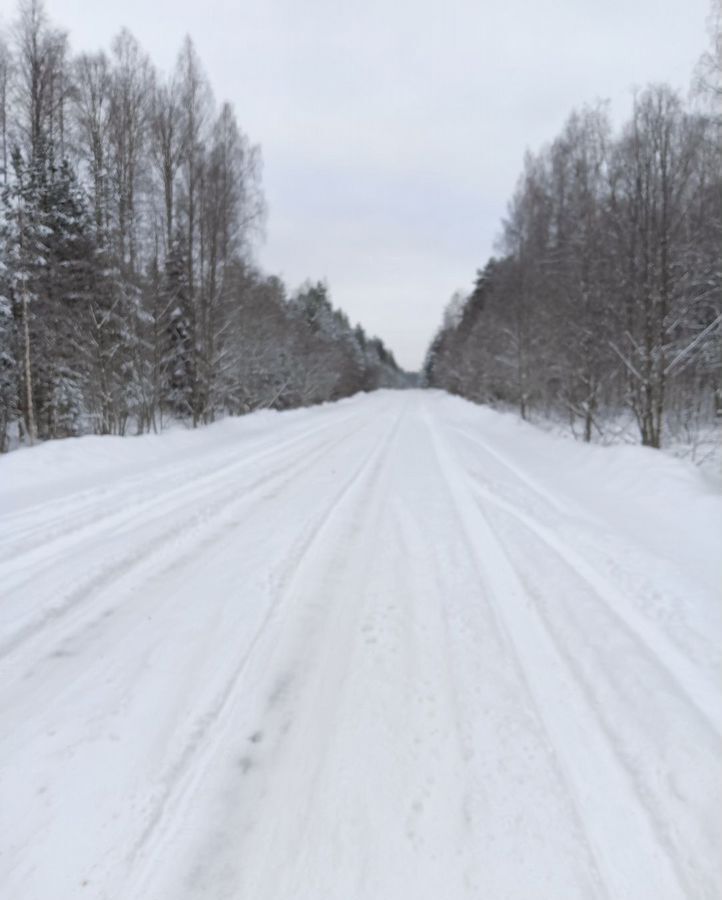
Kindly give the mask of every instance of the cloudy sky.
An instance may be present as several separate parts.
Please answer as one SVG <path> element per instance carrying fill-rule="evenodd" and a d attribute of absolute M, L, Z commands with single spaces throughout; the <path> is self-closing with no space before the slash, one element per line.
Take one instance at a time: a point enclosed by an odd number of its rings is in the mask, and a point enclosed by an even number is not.
<path fill-rule="evenodd" d="M 192 34 L 217 98 L 233 101 L 243 128 L 263 149 L 265 190 L 269 206 L 267 239 L 259 251 L 260 263 L 295 287 L 307 277 L 328 279 L 334 301 L 386 341 L 404 366 L 417 369 L 451 292 L 469 286 L 476 270 L 490 255 L 527 146 L 534 149 L 555 136 L 573 106 L 599 98 L 610 99 L 615 121 L 627 116 L 632 87 L 661 79 L 686 90 L 693 65 L 707 44 L 705 25 L 710 0 L 355 0 L 45 0 L 50 17 L 69 31 L 74 51 L 106 48 L 121 26 L 129 27 L 161 69 L 171 69 L 184 33 Z M 0 0 L 3 20 L 14 16 L 15 0 Z"/>

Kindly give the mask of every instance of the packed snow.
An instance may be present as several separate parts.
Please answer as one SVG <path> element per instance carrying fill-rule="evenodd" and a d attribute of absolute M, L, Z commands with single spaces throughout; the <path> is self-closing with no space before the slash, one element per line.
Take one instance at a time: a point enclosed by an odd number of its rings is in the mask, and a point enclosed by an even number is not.
<path fill-rule="evenodd" d="M 435 900 L 529 898 L 719 898 L 722 887 L 720 534 L 722 511 L 719 486 L 690 465 L 647 449 L 590 447 L 555 438 L 508 416 L 433 391 L 386 392 L 292 413 L 262 413 L 200 429 L 139 438 L 84 438 L 50 443 L 0 459 L 0 896 L 14 900 L 199 900 Z"/>

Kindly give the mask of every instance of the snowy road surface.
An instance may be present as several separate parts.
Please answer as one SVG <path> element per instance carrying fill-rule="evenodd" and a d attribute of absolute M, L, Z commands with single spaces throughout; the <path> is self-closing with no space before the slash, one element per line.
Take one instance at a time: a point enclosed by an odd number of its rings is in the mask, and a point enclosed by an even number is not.
<path fill-rule="evenodd" d="M 13 453 L 0 463 L 0 896 L 9 900 L 244 898 L 251 900 L 432 900 L 534 898 L 717 898 L 721 895 L 719 495 L 688 465 L 643 448 L 590 448 L 544 434 L 513 419 L 434 392 L 381 392 L 310 410 L 225 421 L 204 430 L 137 439 L 85 438 Z"/>

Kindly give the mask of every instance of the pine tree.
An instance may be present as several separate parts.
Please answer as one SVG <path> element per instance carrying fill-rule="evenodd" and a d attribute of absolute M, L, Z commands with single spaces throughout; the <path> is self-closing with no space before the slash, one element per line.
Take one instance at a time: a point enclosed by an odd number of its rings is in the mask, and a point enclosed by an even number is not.
<path fill-rule="evenodd" d="M 52 329 L 52 337 L 45 352 L 50 364 L 47 376 L 45 407 L 43 411 L 43 433 L 54 437 L 78 434 L 84 429 L 86 387 L 89 374 L 87 359 L 83 351 L 88 325 L 87 307 L 94 297 L 96 288 L 95 249 L 87 204 L 69 162 L 64 159 L 56 169 L 51 156 L 43 203 L 43 218 L 45 225 L 45 264 L 42 271 L 43 294 L 48 322 Z"/>
<path fill-rule="evenodd" d="M 161 360 L 162 402 L 172 415 L 179 417 L 189 417 L 192 413 L 195 382 L 195 357 L 193 343 L 193 314 L 188 287 L 185 242 L 183 233 L 179 230 L 172 244 L 166 263 L 162 296 L 163 304 L 161 320 L 165 335 Z"/>

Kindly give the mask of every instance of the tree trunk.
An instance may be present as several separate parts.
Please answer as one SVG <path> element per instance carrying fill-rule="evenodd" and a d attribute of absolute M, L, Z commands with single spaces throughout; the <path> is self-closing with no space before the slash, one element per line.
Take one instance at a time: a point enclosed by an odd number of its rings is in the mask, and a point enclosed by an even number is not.
<path fill-rule="evenodd" d="M 26 393 L 26 413 L 25 417 L 26 423 L 26 428 L 30 445 L 33 445 L 35 437 L 35 422 L 33 398 L 30 344 L 30 334 L 28 316 L 28 304 L 26 291 L 23 288 L 22 302 L 23 324 L 24 352 L 24 370 Z"/>

